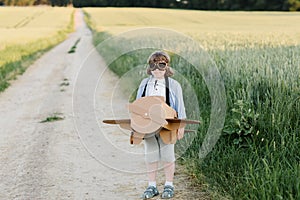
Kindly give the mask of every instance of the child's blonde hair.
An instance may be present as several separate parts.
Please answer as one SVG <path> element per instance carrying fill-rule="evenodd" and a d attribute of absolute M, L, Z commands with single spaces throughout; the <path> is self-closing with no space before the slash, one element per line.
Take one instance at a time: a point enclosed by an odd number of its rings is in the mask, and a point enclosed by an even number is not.
<path fill-rule="evenodd" d="M 152 74 L 150 69 L 149 65 L 160 61 L 163 61 L 167 63 L 165 76 L 169 77 L 173 75 L 174 75 L 174 71 L 173 70 L 169 65 L 170 61 L 170 57 L 166 52 L 162 51 L 157 51 L 153 52 L 149 57 L 148 60 L 148 64 L 149 64 L 146 71 L 147 71 L 147 74 L 150 75 Z"/>

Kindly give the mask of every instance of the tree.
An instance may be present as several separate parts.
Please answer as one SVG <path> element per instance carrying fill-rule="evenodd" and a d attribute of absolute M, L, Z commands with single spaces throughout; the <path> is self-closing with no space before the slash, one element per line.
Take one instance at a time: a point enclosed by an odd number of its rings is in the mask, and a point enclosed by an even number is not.
<path fill-rule="evenodd" d="M 288 0 L 289 8 L 290 11 L 300 11 L 300 0 Z"/>
<path fill-rule="evenodd" d="M 50 4 L 49 0 L 35 0 L 34 5 L 45 5 Z"/>
<path fill-rule="evenodd" d="M 50 0 L 52 6 L 67 6 L 70 2 L 70 0 Z"/>
<path fill-rule="evenodd" d="M 31 6 L 33 5 L 35 0 L 5 0 L 4 3 L 5 5 L 14 6 Z"/>

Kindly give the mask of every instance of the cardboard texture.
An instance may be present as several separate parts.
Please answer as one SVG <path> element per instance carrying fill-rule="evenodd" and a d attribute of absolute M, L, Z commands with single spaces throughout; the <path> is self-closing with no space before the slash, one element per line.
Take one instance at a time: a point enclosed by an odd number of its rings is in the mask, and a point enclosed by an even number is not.
<path fill-rule="evenodd" d="M 118 124 L 121 128 L 133 131 L 130 137 L 130 144 L 138 144 L 142 141 L 146 134 L 159 133 L 164 143 L 169 144 L 175 144 L 177 140 L 177 131 L 178 129 L 186 126 L 186 124 L 197 124 L 201 122 L 194 120 L 183 120 L 177 119 L 177 115 L 176 111 L 165 103 L 164 97 L 158 96 L 146 96 L 138 99 L 132 103 L 128 105 L 128 107 L 130 114 L 130 119 L 108 120 L 103 120 L 104 123 L 113 124 Z"/>

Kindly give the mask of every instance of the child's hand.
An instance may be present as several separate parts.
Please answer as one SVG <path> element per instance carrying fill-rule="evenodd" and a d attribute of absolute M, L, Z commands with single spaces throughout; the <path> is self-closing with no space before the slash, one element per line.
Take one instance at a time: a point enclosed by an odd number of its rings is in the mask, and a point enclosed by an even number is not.
<path fill-rule="evenodd" d="M 179 129 L 178 128 L 177 135 L 177 139 L 179 140 L 183 138 L 184 134 L 184 127 Z"/>

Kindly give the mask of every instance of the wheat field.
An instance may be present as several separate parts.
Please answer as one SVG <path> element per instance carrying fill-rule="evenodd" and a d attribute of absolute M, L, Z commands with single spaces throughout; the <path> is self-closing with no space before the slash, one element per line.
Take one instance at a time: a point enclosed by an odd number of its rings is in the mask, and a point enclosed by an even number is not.
<path fill-rule="evenodd" d="M 223 196 L 228 196 L 234 199 L 264 200 L 271 199 L 286 199 L 295 200 L 300 198 L 300 159 L 299 155 L 300 147 L 300 57 L 300 14 L 283 12 L 231 12 L 133 8 L 84 8 L 88 24 L 94 31 L 95 46 L 111 36 L 126 36 L 126 32 L 133 33 L 136 28 L 151 27 L 174 30 L 184 34 L 199 42 L 208 53 L 217 67 L 224 83 L 226 104 L 227 108 L 224 126 L 220 138 L 212 150 L 203 160 L 198 157 L 200 148 L 210 125 L 210 120 L 214 121 L 211 114 L 212 99 L 204 78 L 187 62 L 178 55 L 172 53 L 171 66 L 191 83 L 197 96 L 202 123 L 198 129 L 197 136 L 194 141 L 185 153 L 182 160 L 193 177 L 197 177 L 197 181 L 208 185 Z M 140 49 L 121 56 L 109 65 L 110 69 L 121 77 L 126 76 L 137 66 L 143 65 L 151 52 L 147 50 Z M 134 44 L 142 47 L 144 42 L 160 46 L 155 33 L 144 38 L 138 35 L 138 41 L 133 38 L 120 40 L 114 44 L 110 43 L 108 48 L 99 49 L 105 60 L 110 60 L 111 55 L 116 55 L 129 45 Z M 186 88 L 183 89 L 186 109 L 190 113 L 196 110 L 189 94 L 185 94 Z M 170 41 L 178 49 L 187 48 L 180 40 L 174 40 Z M 133 81 L 139 76 L 131 76 Z M 193 60 L 193 53 L 188 59 Z"/>
<path fill-rule="evenodd" d="M 18 44 L 24 44 L 29 43 L 42 38 L 47 38 L 55 35 L 59 31 L 66 28 L 66 25 L 68 25 L 71 18 L 71 14 L 74 10 L 71 8 L 54 8 L 45 6 L 47 7 L 0 7 L 0 31 L 1 35 L 0 40 L 0 50 L 8 46 Z"/>

